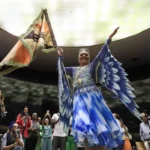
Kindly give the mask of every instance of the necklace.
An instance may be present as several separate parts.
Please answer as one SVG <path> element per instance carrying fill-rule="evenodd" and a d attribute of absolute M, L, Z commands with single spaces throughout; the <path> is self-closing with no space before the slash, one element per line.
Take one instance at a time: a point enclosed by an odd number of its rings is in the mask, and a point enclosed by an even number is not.
<path fill-rule="evenodd" d="M 80 86 L 82 83 L 82 78 L 79 78 L 80 76 L 83 72 L 88 66 L 88 65 L 84 66 L 79 67 L 78 71 L 75 76 L 75 81 L 77 81 Z M 75 83 L 75 82 L 74 81 L 74 83 Z M 74 84 L 74 86 L 75 86 L 75 85 Z"/>

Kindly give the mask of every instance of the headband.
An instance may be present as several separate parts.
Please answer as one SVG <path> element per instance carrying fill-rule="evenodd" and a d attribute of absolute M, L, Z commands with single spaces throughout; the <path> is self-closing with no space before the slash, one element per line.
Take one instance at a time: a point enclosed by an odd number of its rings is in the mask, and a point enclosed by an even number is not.
<path fill-rule="evenodd" d="M 79 51 L 79 54 L 83 52 L 89 53 L 89 49 L 85 48 L 81 48 Z"/>

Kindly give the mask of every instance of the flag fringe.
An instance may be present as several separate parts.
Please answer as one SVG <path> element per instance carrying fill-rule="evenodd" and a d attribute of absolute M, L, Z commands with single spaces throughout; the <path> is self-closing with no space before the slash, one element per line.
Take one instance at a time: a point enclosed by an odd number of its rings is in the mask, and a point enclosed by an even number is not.
<path fill-rule="evenodd" d="M 44 14 L 42 10 L 41 13 L 39 15 L 28 28 L 27 31 L 19 36 L 19 39 L 21 39 L 25 37 L 32 31 L 33 27 L 35 24 L 41 17 L 41 16 Z"/>
<path fill-rule="evenodd" d="M 0 77 L 8 74 L 17 69 L 20 69 L 17 67 L 12 66 L 11 68 L 8 68 L 4 70 L 0 71 Z"/>

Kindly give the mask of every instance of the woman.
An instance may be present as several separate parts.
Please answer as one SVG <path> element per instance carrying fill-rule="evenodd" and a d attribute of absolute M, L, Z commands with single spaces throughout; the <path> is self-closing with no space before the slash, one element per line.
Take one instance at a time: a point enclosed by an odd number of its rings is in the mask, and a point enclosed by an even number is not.
<path fill-rule="evenodd" d="M 16 124 L 17 122 L 20 127 L 21 131 L 20 132 L 22 135 L 24 142 L 24 146 L 26 142 L 26 140 L 28 137 L 28 128 L 30 128 L 31 124 L 31 118 L 28 113 L 28 108 L 29 107 L 25 106 L 23 111 L 20 115 L 19 113 L 16 120 Z"/>
<path fill-rule="evenodd" d="M 70 75 L 73 81 L 73 91 L 71 94 L 68 91 L 68 84 L 65 77 L 62 63 L 63 50 L 58 48 L 58 55 L 60 56 L 58 61 L 59 81 L 59 94 L 60 106 L 61 118 L 67 128 L 69 120 L 68 119 L 72 114 L 73 109 L 73 121 L 72 126 L 75 142 L 85 142 L 86 146 L 86 149 L 98 149 L 102 150 L 110 148 L 117 147 L 117 145 L 122 143 L 122 134 L 119 129 L 118 125 L 110 110 L 106 104 L 102 95 L 99 89 L 95 84 L 100 83 L 113 92 L 117 95 L 120 99 L 131 111 L 134 115 L 139 116 L 139 114 L 136 108 L 137 106 L 132 99 L 134 98 L 134 94 L 132 92 L 132 88 L 129 84 L 129 82 L 126 77 L 126 75 L 120 64 L 111 54 L 108 48 L 108 46 L 111 41 L 111 39 L 116 33 L 119 28 L 116 28 L 98 54 L 94 60 L 90 64 L 90 59 L 89 50 L 84 48 L 80 49 L 78 58 L 80 67 L 69 67 L 65 68 L 67 75 Z M 71 101 L 71 95 L 74 98 Z M 68 95 L 70 94 L 70 98 Z"/>
<path fill-rule="evenodd" d="M 130 142 L 131 139 L 132 141 L 132 137 L 129 132 L 127 127 L 123 124 L 120 126 L 122 127 L 124 132 L 123 138 L 124 142 L 125 140 L 123 150 L 132 150 L 132 146 Z"/>
<path fill-rule="evenodd" d="M 52 136 L 51 119 L 51 116 L 48 110 L 44 117 L 42 121 L 42 128 L 43 132 L 42 141 L 42 146 L 41 150 L 52 150 L 52 138 L 51 140 Z"/>
<path fill-rule="evenodd" d="M 39 126 L 38 130 L 37 134 L 38 132 L 38 139 L 35 150 L 41 150 L 42 141 L 43 133 L 42 128 L 43 130 L 41 123 L 41 117 L 38 117 Z"/>
<path fill-rule="evenodd" d="M 131 134 L 128 132 L 128 129 L 123 122 L 119 114 L 113 113 L 113 115 L 118 123 L 120 127 L 120 129 L 123 134 L 122 138 L 123 140 L 123 144 L 118 145 L 117 147 L 112 150 L 132 150 L 132 147 L 130 141 L 132 138 Z"/>

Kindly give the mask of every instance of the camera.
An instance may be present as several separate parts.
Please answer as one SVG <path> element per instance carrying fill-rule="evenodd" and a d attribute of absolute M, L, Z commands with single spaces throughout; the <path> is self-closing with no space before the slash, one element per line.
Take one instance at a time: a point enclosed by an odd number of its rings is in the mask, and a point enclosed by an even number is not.
<path fill-rule="evenodd" d="M 20 133 L 20 129 L 16 129 L 18 130 L 15 130 L 16 136 L 17 137 L 19 137 Z"/>
<path fill-rule="evenodd" d="M 30 114 L 26 113 L 25 112 L 25 116 L 28 116 Z"/>

